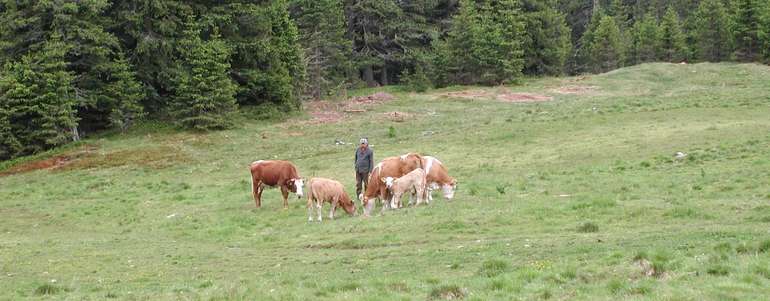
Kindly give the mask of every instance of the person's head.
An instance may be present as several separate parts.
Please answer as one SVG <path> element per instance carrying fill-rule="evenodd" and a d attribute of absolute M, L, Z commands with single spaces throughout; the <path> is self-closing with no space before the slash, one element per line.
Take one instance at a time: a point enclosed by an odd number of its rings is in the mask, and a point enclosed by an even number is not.
<path fill-rule="evenodd" d="M 363 148 L 368 147 L 368 139 L 366 138 L 361 138 L 360 141 L 360 147 Z"/>

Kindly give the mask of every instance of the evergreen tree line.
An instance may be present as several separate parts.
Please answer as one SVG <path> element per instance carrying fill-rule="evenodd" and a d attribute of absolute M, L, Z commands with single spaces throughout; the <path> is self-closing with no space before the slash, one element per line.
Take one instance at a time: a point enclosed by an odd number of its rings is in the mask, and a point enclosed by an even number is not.
<path fill-rule="evenodd" d="M 405 0 L 266 0 L 262 1 L 98 0 L 83 1 L 63 0 L 12 1 L 0 0 L 0 160 L 33 153 L 79 139 L 82 134 L 108 129 L 126 129 L 141 118 L 168 120 L 189 129 L 210 130 L 232 127 L 231 115 L 244 106 L 268 104 L 285 111 L 298 109 L 302 99 L 321 99 L 344 96 L 348 88 L 397 84 L 416 91 L 456 84 L 494 85 L 514 82 L 523 76 L 556 75 L 606 71 L 643 62 L 753 61 L 766 62 L 770 57 L 770 0 Z"/>

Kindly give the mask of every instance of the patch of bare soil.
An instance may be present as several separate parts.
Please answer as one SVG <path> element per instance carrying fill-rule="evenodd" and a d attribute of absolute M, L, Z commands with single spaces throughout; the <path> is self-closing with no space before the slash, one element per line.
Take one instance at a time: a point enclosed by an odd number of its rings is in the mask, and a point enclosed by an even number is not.
<path fill-rule="evenodd" d="M 378 92 L 367 96 L 354 97 L 343 102 L 313 101 L 305 103 L 305 109 L 313 118 L 308 122 L 312 124 L 324 124 L 340 122 L 345 119 L 351 114 L 366 112 L 369 107 L 375 105 L 396 99 L 392 94 L 384 92 Z"/>
<path fill-rule="evenodd" d="M 95 146 L 86 146 L 75 151 L 65 154 L 41 160 L 24 163 L 4 171 L 0 172 L 0 176 L 5 176 L 39 170 L 49 170 L 53 171 L 98 168 L 119 167 L 117 166 L 131 165 L 160 169 L 172 166 L 181 162 L 189 161 L 189 157 L 178 150 L 169 146 L 165 146 L 147 149 L 139 149 L 118 151 L 109 153 L 100 154 Z"/>
<path fill-rule="evenodd" d="M 554 89 L 553 92 L 561 94 L 585 94 L 596 90 L 599 88 L 596 86 L 572 85 L 574 86 L 565 86 L 558 88 Z"/>
<path fill-rule="evenodd" d="M 412 117 L 413 115 L 414 114 L 404 112 L 394 111 L 395 112 L 390 112 L 384 113 L 385 118 L 392 121 L 397 122 L 403 122 Z"/>
<path fill-rule="evenodd" d="M 5 176 L 45 169 L 53 170 L 61 168 L 81 158 L 90 156 L 98 148 L 88 145 L 70 153 L 56 156 L 41 160 L 23 163 L 1 172 L 0 171 L 0 176 Z"/>
<path fill-rule="evenodd" d="M 506 102 L 534 102 L 549 101 L 553 99 L 553 97 L 549 96 L 531 93 L 505 93 L 497 95 L 498 100 Z"/>
<path fill-rule="evenodd" d="M 460 91 L 450 92 L 439 94 L 442 96 L 453 98 L 473 99 L 482 98 L 490 98 L 494 96 L 494 94 L 490 92 L 481 90 L 466 90 L 464 91 Z"/>

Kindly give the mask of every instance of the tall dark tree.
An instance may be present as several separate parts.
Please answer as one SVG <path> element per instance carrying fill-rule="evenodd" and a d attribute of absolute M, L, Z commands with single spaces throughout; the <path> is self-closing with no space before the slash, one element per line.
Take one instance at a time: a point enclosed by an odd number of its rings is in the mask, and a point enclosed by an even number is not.
<path fill-rule="evenodd" d="M 365 81 L 368 86 L 388 85 L 390 76 L 389 63 L 400 59 L 404 52 L 403 46 L 397 39 L 400 26 L 404 19 L 403 13 L 396 0 L 347 0 L 346 5 L 346 13 L 348 25 L 348 34 L 353 43 L 353 54 L 361 74 L 361 78 Z M 379 73 L 379 83 L 375 78 L 375 72 Z"/>
<path fill-rule="evenodd" d="M 231 52 L 228 46 L 215 31 L 206 41 L 201 38 L 200 30 L 190 21 L 179 44 L 180 60 L 178 64 L 182 67 L 178 74 L 174 102 L 172 108 L 172 113 L 178 123 L 187 128 L 202 130 L 223 129 L 232 126 L 229 116 L 235 111 L 237 107 L 234 95 L 236 87 L 227 73 L 230 68 L 229 61 Z"/>
<path fill-rule="evenodd" d="M 526 36 L 523 47 L 525 64 L 524 73 L 528 74 L 543 75 L 558 75 L 564 72 L 565 63 L 572 49 L 570 28 L 567 26 L 564 15 L 558 12 L 555 8 L 555 1 L 541 1 L 527 0 L 523 2 L 523 8 L 526 32 Z"/>
<path fill-rule="evenodd" d="M 295 0 L 292 4 L 292 10 L 293 17 L 296 21 L 300 31 L 300 40 L 304 49 L 306 69 L 308 74 L 307 91 L 313 99 L 320 99 L 332 91 L 344 88 L 344 84 L 351 75 L 351 51 L 352 43 L 345 36 L 346 26 L 342 2 L 337 0 Z"/>
<path fill-rule="evenodd" d="M 679 62 L 688 58 L 688 53 L 685 35 L 682 30 L 678 14 L 672 6 L 669 6 L 665 14 L 660 23 L 660 48 L 659 59 L 668 62 Z"/>
<path fill-rule="evenodd" d="M 756 59 L 761 54 L 759 37 L 760 31 L 762 9 L 766 8 L 768 4 L 766 0 L 734 0 L 733 9 L 734 11 L 732 16 L 731 29 L 733 35 L 735 50 L 735 54 L 738 59 L 745 61 L 751 61 Z"/>
<path fill-rule="evenodd" d="M 728 59 L 730 54 L 730 35 L 728 27 L 729 23 L 728 16 L 725 8 L 720 0 L 704 0 L 699 6 L 696 12 L 693 16 L 694 32 L 692 33 L 695 41 L 694 50 L 698 59 L 706 61 L 720 61 Z"/>
<path fill-rule="evenodd" d="M 760 20 L 760 25 L 758 35 L 759 42 L 761 50 L 763 56 L 766 61 L 770 61 L 770 1 L 764 1 L 767 3 L 761 11 Z"/>
<path fill-rule="evenodd" d="M 590 44 L 590 52 L 591 61 L 594 65 L 594 72 L 606 72 L 617 68 L 623 66 L 624 56 L 624 50 L 621 42 L 619 29 L 613 17 L 609 16 L 603 16 L 600 21 L 599 24 L 593 34 L 593 38 Z"/>
<path fill-rule="evenodd" d="M 656 21 L 652 14 L 650 13 L 634 24 L 631 34 L 631 50 L 629 53 L 633 56 L 628 58 L 631 64 L 636 64 L 650 62 L 657 60 L 660 47 L 661 35 Z"/>

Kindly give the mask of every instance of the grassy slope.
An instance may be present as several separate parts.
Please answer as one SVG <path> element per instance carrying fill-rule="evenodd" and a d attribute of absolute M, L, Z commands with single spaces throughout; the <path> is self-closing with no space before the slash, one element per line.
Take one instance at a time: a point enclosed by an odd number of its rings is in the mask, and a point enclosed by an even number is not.
<path fill-rule="evenodd" d="M 148 129 L 87 141 L 99 147 L 98 155 L 67 171 L 41 171 L 0 178 L 0 299 L 39 298 L 64 299 L 188 299 L 363 300 L 424 299 L 457 290 L 474 300 L 506 299 L 765 299 L 770 291 L 770 68 L 757 65 L 709 64 L 688 65 L 648 64 L 587 78 L 537 79 L 511 89 L 557 96 L 552 103 L 514 104 L 494 101 L 448 99 L 429 94 L 398 94 L 398 99 L 344 123 L 324 125 L 248 122 L 240 129 L 203 135 Z M 338 178 L 353 192 L 352 146 L 334 146 L 334 140 L 355 141 L 361 135 L 370 137 L 378 159 L 415 150 L 441 157 L 461 184 L 454 202 L 438 199 L 431 206 L 405 209 L 368 219 L 340 216 L 337 220 L 308 224 L 304 201 L 290 200 L 290 210 L 282 210 L 279 191 L 267 190 L 262 210 L 253 209 L 247 165 L 253 160 L 279 158 L 295 161 L 304 175 Z M 557 95 L 549 91 L 563 85 L 596 85 L 600 89 L 585 95 Z M 383 122 L 382 113 L 397 110 L 421 116 L 402 123 Z M 643 276 L 634 259 L 644 258 L 654 265 L 659 276 Z M 688 160 L 671 162 L 675 151 L 688 152 Z M 389 125 L 395 128 L 396 138 L 387 138 Z"/>

